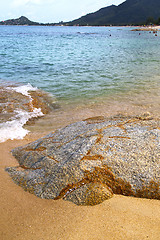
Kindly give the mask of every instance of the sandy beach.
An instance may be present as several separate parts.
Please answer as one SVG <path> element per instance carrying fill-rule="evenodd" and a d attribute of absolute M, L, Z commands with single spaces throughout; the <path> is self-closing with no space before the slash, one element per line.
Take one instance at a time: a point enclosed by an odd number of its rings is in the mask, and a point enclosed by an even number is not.
<path fill-rule="evenodd" d="M 4 240 L 40 239 L 67 240 L 98 240 L 105 239 L 109 240 L 128 239 L 160 239 L 160 201 L 156 200 L 141 199 L 117 195 L 99 205 L 93 206 L 78 206 L 70 202 L 62 200 L 56 200 L 58 201 L 41 199 L 25 191 L 14 183 L 5 171 L 5 167 L 12 166 L 17 166 L 17 162 L 10 152 L 14 148 L 18 146 L 24 145 L 43 136 L 51 130 L 50 128 L 57 128 L 68 123 L 79 120 L 87 116 L 95 115 L 96 110 L 90 109 L 91 110 L 79 112 L 78 118 L 75 110 L 71 120 L 69 117 L 70 113 L 66 113 L 65 117 L 57 114 L 55 122 L 52 117 L 52 123 L 46 132 L 42 132 L 44 120 L 40 119 L 38 124 L 27 127 L 33 131 L 22 140 L 9 140 L 6 142 L 0 144 L 0 167 L 1 189 L 1 195 L 0 202 L 1 208 L 0 219 L 1 233 L 0 238 Z M 104 109 L 103 108 L 97 113 L 101 114 Z M 47 119 L 51 123 L 51 117 Z M 118 113 L 118 107 L 115 113 Z"/>

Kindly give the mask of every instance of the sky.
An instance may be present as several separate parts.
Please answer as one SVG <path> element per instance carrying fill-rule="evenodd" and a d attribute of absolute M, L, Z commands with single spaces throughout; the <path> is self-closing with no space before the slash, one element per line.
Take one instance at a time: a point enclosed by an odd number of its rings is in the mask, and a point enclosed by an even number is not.
<path fill-rule="evenodd" d="M 44 23 L 53 23 L 63 21 L 70 21 L 78 18 L 89 13 L 94 12 L 100 9 L 101 8 L 112 5 L 112 4 L 117 5 L 118 5 L 126 0 L 0 0 L 1 11 L 0 12 L 0 21 L 9 20 L 7 19 L 17 18 L 21 16 L 25 16 L 31 20 L 34 21 Z"/>

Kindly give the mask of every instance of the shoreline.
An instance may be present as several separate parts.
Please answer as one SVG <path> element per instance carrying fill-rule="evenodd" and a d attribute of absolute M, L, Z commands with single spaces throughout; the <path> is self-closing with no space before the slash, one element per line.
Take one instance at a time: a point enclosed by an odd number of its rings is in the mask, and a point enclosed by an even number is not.
<path fill-rule="evenodd" d="M 69 201 L 59 200 L 51 200 L 41 199 L 25 191 L 14 183 L 8 174 L 5 170 L 6 167 L 18 166 L 16 159 L 12 156 L 10 152 L 13 148 L 24 145 L 46 135 L 47 134 L 74 122 L 80 121 L 89 117 L 100 116 L 111 117 L 109 116 L 118 114 L 131 115 L 139 115 L 150 111 L 152 116 L 159 119 L 159 96 L 156 87 L 155 94 L 145 93 L 132 96 L 130 94 L 123 98 L 113 98 L 101 99 L 81 105 L 65 105 L 42 117 L 24 127 L 31 132 L 21 140 L 9 140 L 0 144 L 0 164 L 1 194 L 0 203 L 2 207 L 1 210 L 1 223 L 0 236 L 2 240 L 26 240 L 30 239 L 39 240 L 45 239 L 60 240 L 88 240 L 93 239 L 120 240 L 124 239 L 128 240 L 147 239 L 153 240 L 158 239 L 160 232 L 160 201 L 140 198 L 128 197 L 120 195 L 114 195 L 114 197 L 96 206 L 78 206 Z"/>

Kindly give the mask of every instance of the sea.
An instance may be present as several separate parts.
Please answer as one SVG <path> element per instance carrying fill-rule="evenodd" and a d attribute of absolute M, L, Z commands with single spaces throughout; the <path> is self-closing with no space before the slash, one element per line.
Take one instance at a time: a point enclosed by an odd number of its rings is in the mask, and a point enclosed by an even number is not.
<path fill-rule="evenodd" d="M 156 35 L 152 32 L 146 31 L 137 32 L 132 30 L 136 27 L 82 27 L 74 26 L 70 27 L 64 26 L 0 26 L 0 142 L 16 139 L 23 139 L 29 132 L 36 131 L 48 131 L 85 118 L 100 115 L 108 116 L 119 114 L 125 114 L 129 115 L 147 112 L 151 113 L 154 117 L 158 118 L 160 109 L 160 31 Z"/>

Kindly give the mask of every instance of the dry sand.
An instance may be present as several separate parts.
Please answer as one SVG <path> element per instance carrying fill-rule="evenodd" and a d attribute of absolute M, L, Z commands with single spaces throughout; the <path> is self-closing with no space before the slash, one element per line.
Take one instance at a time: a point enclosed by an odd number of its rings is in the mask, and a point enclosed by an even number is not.
<path fill-rule="evenodd" d="M 27 136 L 24 140 L 19 140 L 9 141 L 0 144 L 0 165 L 1 191 L 0 204 L 1 208 L 0 217 L 0 239 L 3 240 L 37 240 L 61 240 L 100 240 L 104 239 L 109 240 L 136 239 L 151 239 L 156 240 L 160 239 L 160 201 L 156 200 L 140 199 L 116 195 L 111 199 L 96 206 L 77 206 L 70 202 L 62 200 L 47 200 L 41 199 L 25 191 L 14 183 L 4 169 L 8 166 L 17 166 L 17 163 L 13 156 L 10 154 L 10 150 L 17 146 L 23 145 L 38 138 L 41 134 L 39 136 L 32 133 Z"/>

